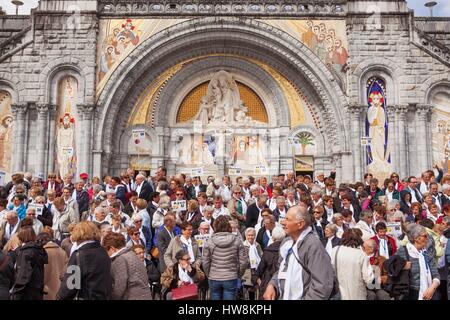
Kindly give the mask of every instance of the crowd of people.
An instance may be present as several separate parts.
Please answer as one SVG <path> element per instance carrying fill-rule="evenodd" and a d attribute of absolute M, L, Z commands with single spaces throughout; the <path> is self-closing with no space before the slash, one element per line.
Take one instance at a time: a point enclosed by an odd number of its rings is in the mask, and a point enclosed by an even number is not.
<path fill-rule="evenodd" d="M 83 172 L 75 182 L 70 174 L 61 179 L 56 174 L 49 174 L 45 182 L 29 173 L 16 173 L 0 191 L 0 299 L 29 300 L 64 300 L 197 299 L 228 300 L 244 299 L 319 300 L 447 300 L 449 296 L 450 236 L 450 176 L 437 167 L 415 176 L 401 178 L 395 172 L 382 182 L 368 172 L 360 182 L 335 184 L 336 174 L 333 170 L 327 178 L 323 172 L 315 172 L 315 179 L 308 175 L 296 175 L 292 171 L 272 177 L 238 177 L 233 181 L 226 175 L 219 180 L 209 175 L 205 185 L 200 178 L 183 175 L 168 176 L 165 167 L 159 167 L 153 176 L 129 169 L 120 176 L 90 177 Z"/>

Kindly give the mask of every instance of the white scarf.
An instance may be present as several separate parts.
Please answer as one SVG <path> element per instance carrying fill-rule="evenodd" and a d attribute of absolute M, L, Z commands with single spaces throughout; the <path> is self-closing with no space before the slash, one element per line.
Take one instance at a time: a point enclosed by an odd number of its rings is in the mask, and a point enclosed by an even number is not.
<path fill-rule="evenodd" d="M 249 247 L 249 257 L 250 265 L 251 269 L 257 269 L 258 266 L 261 260 L 261 258 L 259 255 L 255 242 L 252 244 L 251 244 L 246 240 L 244 243 L 244 245 L 248 245 Z"/>
<path fill-rule="evenodd" d="M 256 202 L 256 207 L 257 207 L 259 211 L 257 225 L 262 225 L 262 223 L 263 219 L 261 214 L 262 208 L 259 208 L 258 204 Z"/>
<path fill-rule="evenodd" d="M 195 261 L 195 256 L 193 251 L 192 240 L 190 239 L 186 239 L 184 236 L 180 235 L 180 241 L 187 246 L 188 251 L 192 262 Z"/>
<path fill-rule="evenodd" d="M 296 258 L 298 254 L 297 248 L 300 241 L 312 230 L 310 226 L 304 230 L 295 243 L 295 245 L 293 239 L 286 241 L 280 249 L 280 255 L 283 259 L 279 269 L 278 275 L 278 279 L 285 279 L 283 295 L 282 300 L 300 300 L 303 296 L 303 279 L 302 274 L 303 268 L 298 262 Z M 290 248 L 294 249 L 290 256 L 289 261 L 286 261 L 287 256 Z M 287 268 L 287 271 L 283 271 Z"/>
<path fill-rule="evenodd" d="M 389 259 L 388 241 L 389 240 L 383 239 L 382 239 L 377 236 L 379 240 L 379 254 L 387 259 Z"/>
<path fill-rule="evenodd" d="M 335 236 L 331 237 L 327 240 L 326 248 L 325 246 L 326 251 L 331 258 L 332 252 L 332 240 L 334 237 Z"/>
<path fill-rule="evenodd" d="M 269 239 L 268 244 L 267 242 L 267 247 L 273 243 L 272 237 L 270 232 L 271 231 L 267 230 L 265 232 Z"/>
<path fill-rule="evenodd" d="M 182 265 L 178 265 L 178 275 L 180 280 L 185 283 L 193 283 L 193 282 L 192 278 L 188 275 L 187 271 L 180 266 Z"/>
<path fill-rule="evenodd" d="M 410 243 L 407 243 L 406 248 L 407 249 L 410 256 L 410 257 L 415 258 L 419 260 L 420 270 L 420 283 L 419 296 L 419 300 L 423 300 L 423 295 L 426 290 L 431 286 L 432 282 L 431 273 L 429 269 L 429 266 L 426 265 L 426 263 L 424 255 L 424 250 L 418 251 L 416 247 Z"/>

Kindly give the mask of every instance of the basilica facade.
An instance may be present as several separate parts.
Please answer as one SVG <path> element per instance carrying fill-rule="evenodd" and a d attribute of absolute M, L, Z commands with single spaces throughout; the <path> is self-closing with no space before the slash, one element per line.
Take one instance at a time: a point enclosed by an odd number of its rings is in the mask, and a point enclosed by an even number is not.
<path fill-rule="evenodd" d="M 450 147 L 450 18 L 417 18 L 404 1 L 393 0 L 379 1 L 268 0 L 264 1 L 116 0 L 42 0 L 29 16 L 0 16 L 0 168 L 7 180 L 14 171 L 29 171 L 45 177 L 51 171 L 60 175 L 86 173 L 92 176 L 118 174 L 127 168 L 151 171 L 164 164 L 171 174 L 182 172 L 197 175 L 270 175 L 291 170 L 306 173 L 337 170 L 337 179 L 342 182 L 360 180 L 366 171 L 382 179 L 395 170 L 402 177 L 418 174 L 436 164 L 448 171 Z"/>

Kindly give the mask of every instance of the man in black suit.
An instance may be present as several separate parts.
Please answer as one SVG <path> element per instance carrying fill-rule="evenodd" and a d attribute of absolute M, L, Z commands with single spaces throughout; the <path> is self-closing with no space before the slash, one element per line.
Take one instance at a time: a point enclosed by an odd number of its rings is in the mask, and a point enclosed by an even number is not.
<path fill-rule="evenodd" d="M 263 222 L 263 226 L 259 229 L 256 238 L 256 242 L 260 244 L 260 245 L 263 250 L 267 247 L 272 243 L 272 239 L 271 238 L 272 232 L 276 225 L 274 216 L 273 215 L 269 215 L 264 218 Z"/>
<path fill-rule="evenodd" d="M 442 203 L 443 207 L 448 204 L 449 206 L 450 204 L 450 184 L 444 184 L 442 190 Z"/>
<path fill-rule="evenodd" d="M 122 184 L 121 179 L 118 177 L 112 177 L 110 181 L 110 183 L 111 187 L 115 190 L 116 198 L 116 199 L 120 199 L 124 206 L 125 204 L 126 206 L 127 202 L 126 196 L 127 190 L 126 186 Z"/>
<path fill-rule="evenodd" d="M 439 207 L 439 211 L 442 211 L 443 205 L 443 196 L 438 190 L 438 184 L 435 182 L 430 183 L 429 189 L 432 197 L 434 205 L 435 204 Z"/>
<path fill-rule="evenodd" d="M 156 192 L 152 192 L 150 196 L 150 201 L 148 202 L 147 211 L 149 214 L 151 221 L 153 221 L 153 216 L 155 211 L 158 209 L 159 205 L 160 197 L 160 193 L 155 191 Z M 155 229 L 154 231 L 153 225 L 151 228 L 152 234 L 155 234 Z"/>
<path fill-rule="evenodd" d="M 187 192 L 187 198 L 188 200 L 193 199 L 197 199 L 199 193 L 202 192 L 206 192 L 206 190 L 207 186 L 203 184 L 202 185 L 201 178 L 197 176 L 192 179 L 192 185 L 191 185 L 186 188 Z"/>
<path fill-rule="evenodd" d="M 167 213 L 164 218 L 164 224 L 157 232 L 157 246 L 159 254 L 159 264 L 158 266 L 161 273 L 163 273 L 166 268 L 164 260 L 164 255 L 171 241 L 175 236 L 174 229 L 176 225 L 176 220 L 174 214 L 170 213 Z"/>
<path fill-rule="evenodd" d="M 411 203 L 417 202 L 422 203 L 423 201 L 423 196 L 419 189 L 417 187 L 417 179 L 415 176 L 411 176 L 407 179 L 408 185 L 404 190 L 406 190 L 411 193 Z"/>
<path fill-rule="evenodd" d="M 256 202 L 248 206 L 246 213 L 246 217 L 245 228 L 254 227 L 258 222 L 261 212 L 264 208 L 269 208 L 266 204 L 267 200 L 267 196 L 263 195 L 259 195 Z"/>
<path fill-rule="evenodd" d="M 138 198 L 144 199 L 148 202 L 150 200 L 150 196 L 153 191 L 153 190 L 150 184 L 146 179 L 144 175 L 140 174 L 139 173 L 136 177 L 136 191 L 138 194 Z"/>

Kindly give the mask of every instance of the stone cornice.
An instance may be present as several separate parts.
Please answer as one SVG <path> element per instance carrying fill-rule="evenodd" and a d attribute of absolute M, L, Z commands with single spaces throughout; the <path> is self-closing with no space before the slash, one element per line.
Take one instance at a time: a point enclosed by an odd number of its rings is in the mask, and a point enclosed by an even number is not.
<path fill-rule="evenodd" d="M 132 2 L 124 0 L 98 0 L 99 5 L 98 9 L 100 14 L 109 15 L 151 15 L 155 16 L 162 15 L 171 16 L 169 15 L 204 16 L 218 15 L 269 16 L 295 16 L 326 15 L 345 16 L 347 9 L 347 0 L 332 1 L 322 0 L 311 0 L 300 3 L 296 1 L 286 0 L 278 0 L 252 1 L 246 0 L 236 1 L 225 0 L 221 1 L 213 0 L 202 1 L 194 0 L 136 0 Z"/>

